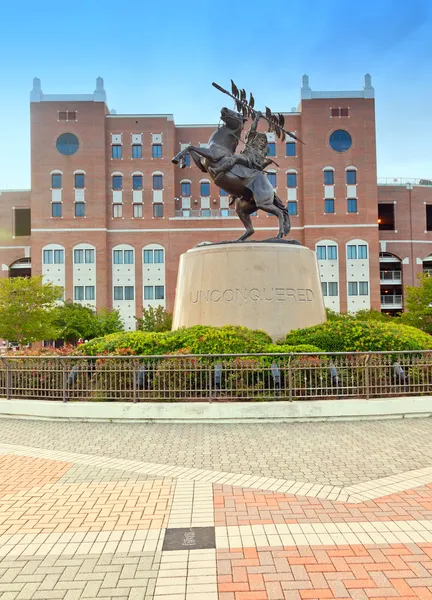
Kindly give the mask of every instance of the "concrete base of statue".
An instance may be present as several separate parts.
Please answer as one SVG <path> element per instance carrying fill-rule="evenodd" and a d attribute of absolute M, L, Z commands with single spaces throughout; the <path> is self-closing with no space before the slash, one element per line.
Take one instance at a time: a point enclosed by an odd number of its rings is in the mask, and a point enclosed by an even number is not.
<path fill-rule="evenodd" d="M 290 330 L 316 325 L 326 321 L 326 316 L 315 252 L 303 246 L 278 240 L 269 240 L 262 242 L 225 243 L 203 245 L 187 251 L 180 258 L 173 321 L 173 329 L 201 324 L 213 326 L 238 325 L 266 331 L 275 340 L 283 339 Z"/>

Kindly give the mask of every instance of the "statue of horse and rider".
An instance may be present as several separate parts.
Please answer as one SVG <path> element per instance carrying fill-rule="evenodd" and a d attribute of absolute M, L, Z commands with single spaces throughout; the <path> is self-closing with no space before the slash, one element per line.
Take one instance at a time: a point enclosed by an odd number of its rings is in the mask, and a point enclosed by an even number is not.
<path fill-rule="evenodd" d="M 276 238 L 281 238 L 290 232 L 290 220 L 287 208 L 276 194 L 272 185 L 263 171 L 274 161 L 268 158 L 268 143 L 266 134 L 257 131 L 259 121 L 263 117 L 262 113 L 253 111 L 254 121 L 247 135 L 245 148 L 240 154 L 235 153 L 247 118 L 243 109 L 243 114 L 224 107 L 221 111 L 221 119 L 224 124 L 212 133 L 207 148 L 191 145 L 187 146 L 172 159 L 173 164 L 179 164 L 182 168 L 186 165 L 185 156 L 189 153 L 194 162 L 201 171 L 209 174 L 213 182 L 230 195 L 230 206 L 235 202 L 236 212 L 247 230 L 237 241 L 244 241 L 254 233 L 251 216 L 258 209 L 262 210 L 277 217 L 279 221 L 279 230 Z"/>

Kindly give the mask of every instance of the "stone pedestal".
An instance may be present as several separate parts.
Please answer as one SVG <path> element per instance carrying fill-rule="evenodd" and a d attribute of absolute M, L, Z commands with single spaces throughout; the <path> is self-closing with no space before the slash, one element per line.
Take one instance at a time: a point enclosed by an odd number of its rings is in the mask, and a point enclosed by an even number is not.
<path fill-rule="evenodd" d="M 228 243 L 203 246 L 189 250 L 180 257 L 173 321 L 173 329 L 201 324 L 214 326 L 231 325 L 241 325 L 253 329 L 266 330 L 274 340 L 284 339 L 288 331 L 325 322 L 326 317 L 316 257 L 314 252 L 303 246 L 269 241 L 269 242 Z"/>

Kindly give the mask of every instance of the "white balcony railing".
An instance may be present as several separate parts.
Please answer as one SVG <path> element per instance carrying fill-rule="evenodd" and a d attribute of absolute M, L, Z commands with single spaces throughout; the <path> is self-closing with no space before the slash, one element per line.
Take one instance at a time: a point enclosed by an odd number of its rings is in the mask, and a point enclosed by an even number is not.
<path fill-rule="evenodd" d="M 395 177 L 397 178 L 389 177 L 384 178 L 378 178 L 378 185 L 401 186 L 405 186 L 408 184 L 419 186 L 432 186 L 432 179 L 407 178 L 401 177 Z"/>
<path fill-rule="evenodd" d="M 389 282 L 401 283 L 402 279 L 402 276 L 401 271 L 380 271 L 380 282 L 383 283 L 391 283 Z"/>
<path fill-rule="evenodd" d="M 402 295 L 381 295 L 381 308 L 401 308 L 403 307 L 402 302 Z"/>
<path fill-rule="evenodd" d="M 175 210 L 175 218 L 182 218 L 186 219 L 191 218 L 214 219 L 219 218 L 233 217 L 237 216 L 235 210 L 227 209 L 182 209 L 178 210 Z"/>

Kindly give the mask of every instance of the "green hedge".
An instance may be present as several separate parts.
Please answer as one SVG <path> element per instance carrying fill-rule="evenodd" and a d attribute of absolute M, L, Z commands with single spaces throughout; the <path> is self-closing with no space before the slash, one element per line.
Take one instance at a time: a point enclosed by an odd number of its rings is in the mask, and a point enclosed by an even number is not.
<path fill-rule="evenodd" d="M 267 347 L 266 352 L 277 353 L 319 353 L 323 351 L 316 346 L 311 344 L 299 344 L 295 345 L 285 344 L 269 344 Z"/>
<path fill-rule="evenodd" d="M 343 319 L 326 322 L 320 325 L 294 331 L 287 334 L 286 339 L 286 344 L 312 344 L 327 352 L 385 351 L 427 350 L 432 348 L 432 337 L 416 328 L 398 323 L 394 323 L 374 321 L 360 321 L 348 319 Z"/>

